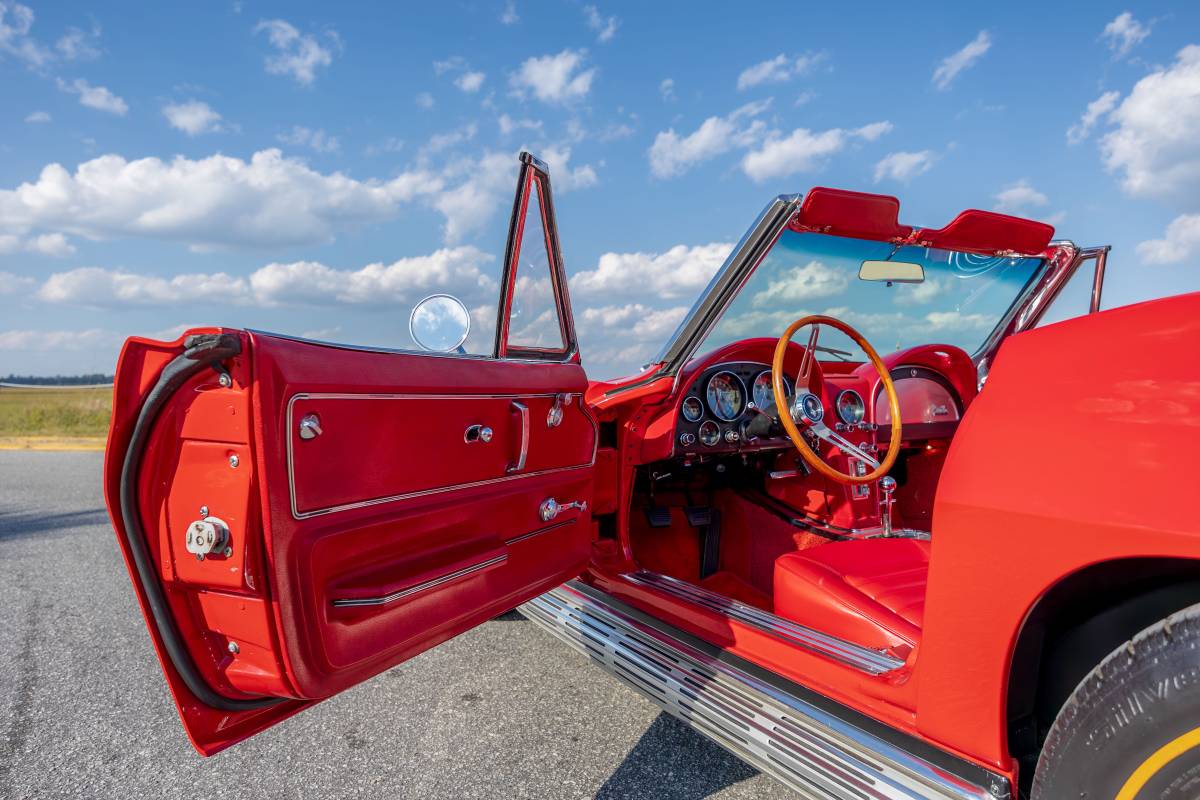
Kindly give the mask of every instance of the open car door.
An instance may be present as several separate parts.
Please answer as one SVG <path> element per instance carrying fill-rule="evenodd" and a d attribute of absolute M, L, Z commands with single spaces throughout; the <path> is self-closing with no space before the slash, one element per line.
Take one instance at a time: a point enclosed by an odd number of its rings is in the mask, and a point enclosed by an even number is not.
<path fill-rule="evenodd" d="M 117 369 L 114 406 L 105 462 L 105 499 L 158 655 L 190 739 L 202 754 L 211 755 L 580 574 L 588 558 L 596 425 L 581 399 L 587 382 L 580 366 L 545 164 L 523 153 L 500 290 L 496 334 L 490 356 L 351 348 L 247 331 L 205 328 L 170 343 L 134 338 L 125 343 Z M 539 287 L 547 311 L 532 321 L 518 309 Z"/>

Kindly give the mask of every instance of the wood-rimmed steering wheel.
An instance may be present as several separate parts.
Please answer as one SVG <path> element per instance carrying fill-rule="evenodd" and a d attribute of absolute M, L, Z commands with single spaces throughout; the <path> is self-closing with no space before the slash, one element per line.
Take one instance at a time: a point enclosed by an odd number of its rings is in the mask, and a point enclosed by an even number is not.
<path fill-rule="evenodd" d="M 876 481 L 888 473 L 898 457 L 902 428 L 898 396 L 888 370 L 874 349 L 861 333 L 843 321 L 825 315 L 808 315 L 793 322 L 780 338 L 775 349 L 772 364 L 772 388 L 781 423 L 805 462 L 818 472 L 833 480 L 850 484 L 864 484 Z M 816 359 L 815 355 L 820 325 L 827 325 L 848 335 L 866 354 L 879 376 L 888 398 L 891 420 L 891 440 L 882 462 L 852 443 L 825 424 L 823 403 L 810 387 Z M 817 438 L 835 446 L 845 453 L 873 467 L 872 471 L 862 476 L 844 473 L 828 464 L 808 443 L 802 434 L 802 428 L 811 431 Z M 795 382 L 795 396 L 789 399 L 784 379 L 784 362 L 788 347 L 796 331 L 808 325 L 813 326 Z"/>

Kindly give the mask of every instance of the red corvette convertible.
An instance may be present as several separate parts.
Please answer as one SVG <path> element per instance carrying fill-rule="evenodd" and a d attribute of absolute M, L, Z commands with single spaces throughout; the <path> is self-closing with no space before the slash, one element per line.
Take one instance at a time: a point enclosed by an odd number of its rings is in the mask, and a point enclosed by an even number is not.
<path fill-rule="evenodd" d="M 105 467 L 107 505 L 163 669 L 192 743 L 208 756 L 520 604 L 524 614 L 693 727 L 808 798 L 1194 798 L 1200 795 L 1200 517 L 1194 499 L 1200 432 L 1200 293 L 1099 312 L 1107 248 L 1081 249 L 1038 222 L 970 209 L 939 229 L 901 225 L 895 198 L 822 188 L 770 202 L 653 363 L 631 379 L 589 383 L 580 362 L 545 164 L 523 153 L 489 353 L 464 352 L 471 316 L 451 295 L 427 297 L 411 314 L 410 334 L 426 351 L 357 348 L 252 331 L 201 328 L 172 343 L 130 338 L 120 356 Z"/>

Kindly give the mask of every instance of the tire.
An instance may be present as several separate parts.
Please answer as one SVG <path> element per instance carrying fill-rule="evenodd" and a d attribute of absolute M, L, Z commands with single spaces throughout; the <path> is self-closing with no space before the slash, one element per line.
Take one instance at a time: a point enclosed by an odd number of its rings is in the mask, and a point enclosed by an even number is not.
<path fill-rule="evenodd" d="M 1040 755 L 1032 785 L 1032 800 L 1090 799 L 1095 800 L 1190 800 L 1200 797 L 1200 605 L 1192 606 L 1152 625 L 1112 652 L 1080 682 L 1054 721 Z"/>

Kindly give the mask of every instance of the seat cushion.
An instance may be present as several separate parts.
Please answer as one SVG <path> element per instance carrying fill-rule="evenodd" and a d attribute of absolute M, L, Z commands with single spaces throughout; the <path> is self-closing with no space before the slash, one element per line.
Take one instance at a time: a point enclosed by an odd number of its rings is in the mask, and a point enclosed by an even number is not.
<path fill-rule="evenodd" d="M 822 632 L 874 649 L 908 649 L 918 644 L 922 625 L 930 546 L 929 541 L 882 538 L 832 543 L 798 552 L 787 553 L 776 560 L 774 570 L 774 610 L 777 615 Z"/>

